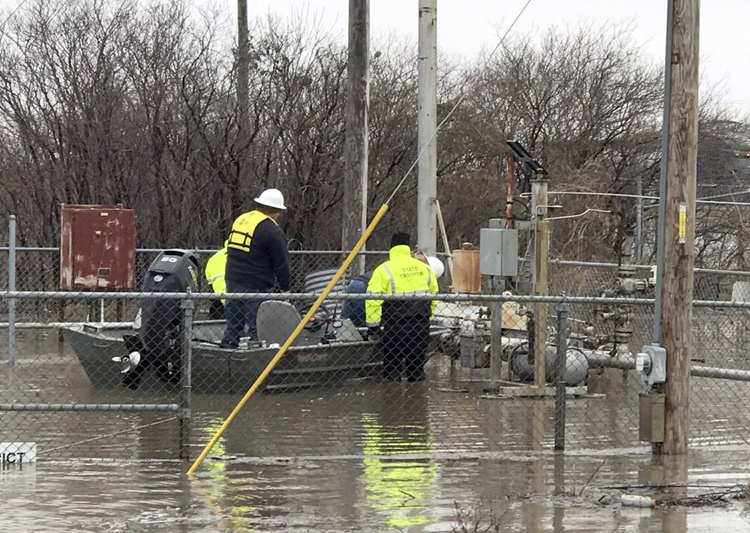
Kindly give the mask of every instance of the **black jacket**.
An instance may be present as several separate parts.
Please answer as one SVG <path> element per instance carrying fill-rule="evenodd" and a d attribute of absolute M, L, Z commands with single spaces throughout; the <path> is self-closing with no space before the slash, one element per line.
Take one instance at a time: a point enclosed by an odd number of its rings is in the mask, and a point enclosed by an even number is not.
<path fill-rule="evenodd" d="M 290 288 L 290 274 L 289 259 L 286 238 L 283 232 L 273 220 L 267 219 L 259 223 L 255 230 L 250 243 L 250 252 L 245 252 L 229 246 L 228 251 L 225 278 L 227 282 L 236 282 L 261 292 L 270 292 L 277 288 L 287 292 Z"/>

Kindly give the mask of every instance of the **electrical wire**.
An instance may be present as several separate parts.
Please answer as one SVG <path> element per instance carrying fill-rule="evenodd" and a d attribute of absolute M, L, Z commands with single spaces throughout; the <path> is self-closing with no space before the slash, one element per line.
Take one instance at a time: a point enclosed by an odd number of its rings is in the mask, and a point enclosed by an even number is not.
<path fill-rule="evenodd" d="M 633 194 L 613 193 L 596 192 L 586 191 L 549 191 L 548 195 L 575 195 L 590 196 L 617 197 L 641 199 L 659 200 L 659 196 L 637 195 Z M 717 201 L 706 199 L 697 199 L 696 203 L 702 204 L 715 205 L 742 206 L 750 206 L 750 202 L 733 202 Z M 717 195 L 709 198 L 715 198 L 750 193 L 750 189 L 746 191 L 735 193 L 729 193 L 725 195 Z M 659 206 L 659 202 L 645 206 L 645 208 L 651 208 Z M 529 193 L 525 193 L 521 196 L 528 196 Z"/>

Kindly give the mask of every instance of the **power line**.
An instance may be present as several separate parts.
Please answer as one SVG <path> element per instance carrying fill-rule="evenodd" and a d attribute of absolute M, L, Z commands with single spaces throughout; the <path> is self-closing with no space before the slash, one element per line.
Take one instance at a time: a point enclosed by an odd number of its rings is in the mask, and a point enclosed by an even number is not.
<path fill-rule="evenodd" d="M 617 193 L 612 193 L 585 191 L 550 191 L 549 195 L 575 195 L 588 196 L 617 197 L 643 199 L 659 200 L 660 198 L 656 196 L 641 195 Z M 696 200 L 696 203 L 712 205 L 746 206 L 750 206 L 750 202 L 727 202 L 710 200 L 716 198 L 736 195 L 750 193 L 750 189 L 735 193 L 730 193 L 708 197 Z M 657 202 L 644 207 L 644 209 L 656 207 L 661 204 Z M 521 196 L 528 196 L 528 193 L 525 193 Z"/>

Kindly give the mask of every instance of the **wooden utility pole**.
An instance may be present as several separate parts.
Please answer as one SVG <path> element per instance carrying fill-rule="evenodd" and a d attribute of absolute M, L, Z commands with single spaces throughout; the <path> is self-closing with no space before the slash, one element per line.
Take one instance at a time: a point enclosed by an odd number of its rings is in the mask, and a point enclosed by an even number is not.
<path fill-rule="evenodd" d="M 237 71 L 237 78 L 238 124 L 239 148 L 240 152 L 239 163 L 239 186 L 240 190 L 248 191 L 252 190 L 248 177 L 247 153 L 249 148 L 249 143 L 247 137 L 247 128 L 249 101 L 248 91 L 249 75 L 248 17 L 247 0 L 238 0 L 237 7 L 238 22 Z"/>
<path fill-rule="evenodd" d="M 667 164 L 666 179 L 666 196 L 660 199 L 664 204 L 664 263 L 657 268 L 663 268 L 661 323 L 661 344 L 667 352 L 666 381 L 661 387 L 665 395 L 665 437 L 660 453 L 673 455 L 688 453 L 689 401 L 693 284 L 697 156 L 699 71 L 699 0 L 670 0 L 672 5 L 671 36 L 671 75 L 665 80 L 670 86 L 667 153 L 663 157 Z"/>
<path fill-rule="evenodd" d="M 369 66 L 369 0 L 349 0 L 349 22 L 348 45 L 346 123 L 345 140 L 345 163 L 343 209 L 342 246 L 343 253 L 352 250 L 367 226 L 368 149 Z M 362 274 L 365 268 L 364 255 L 360 255 L 352 264 L 355 274 Z"/>

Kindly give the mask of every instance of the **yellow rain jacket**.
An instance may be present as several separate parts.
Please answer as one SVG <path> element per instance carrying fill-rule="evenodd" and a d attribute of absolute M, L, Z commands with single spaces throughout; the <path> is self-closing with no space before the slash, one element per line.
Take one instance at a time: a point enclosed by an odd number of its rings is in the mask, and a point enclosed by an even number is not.
<path fill-rule="evenodd" d="M 225 274 L 228 252 L 227 247 L 228 241 L 225 241 L 223 248 L 219 250 L 209 257 L 205 269 L 205 275 L 206 279 L 211 286 L 214 293 L 226 293 L 226 287 Z"/>
<path fill-rule="evenodd" d="M 374 271 L 367 288 L 367 293 L 394 294 L 436 294 L 438 290 L 437 276 L 429 265 L 411 256 L 409 247 L 405 245 L 398 245 L 389 250 L 389 260 L 377 267 Z M 437 304 L 437 300 L 404 302 L 398 301 L 366 300 L 366 320 L 369 326 L 380 323 L 382 314 L 389 320 L 398 320 L 422 317 L 431 318 Z"/>

